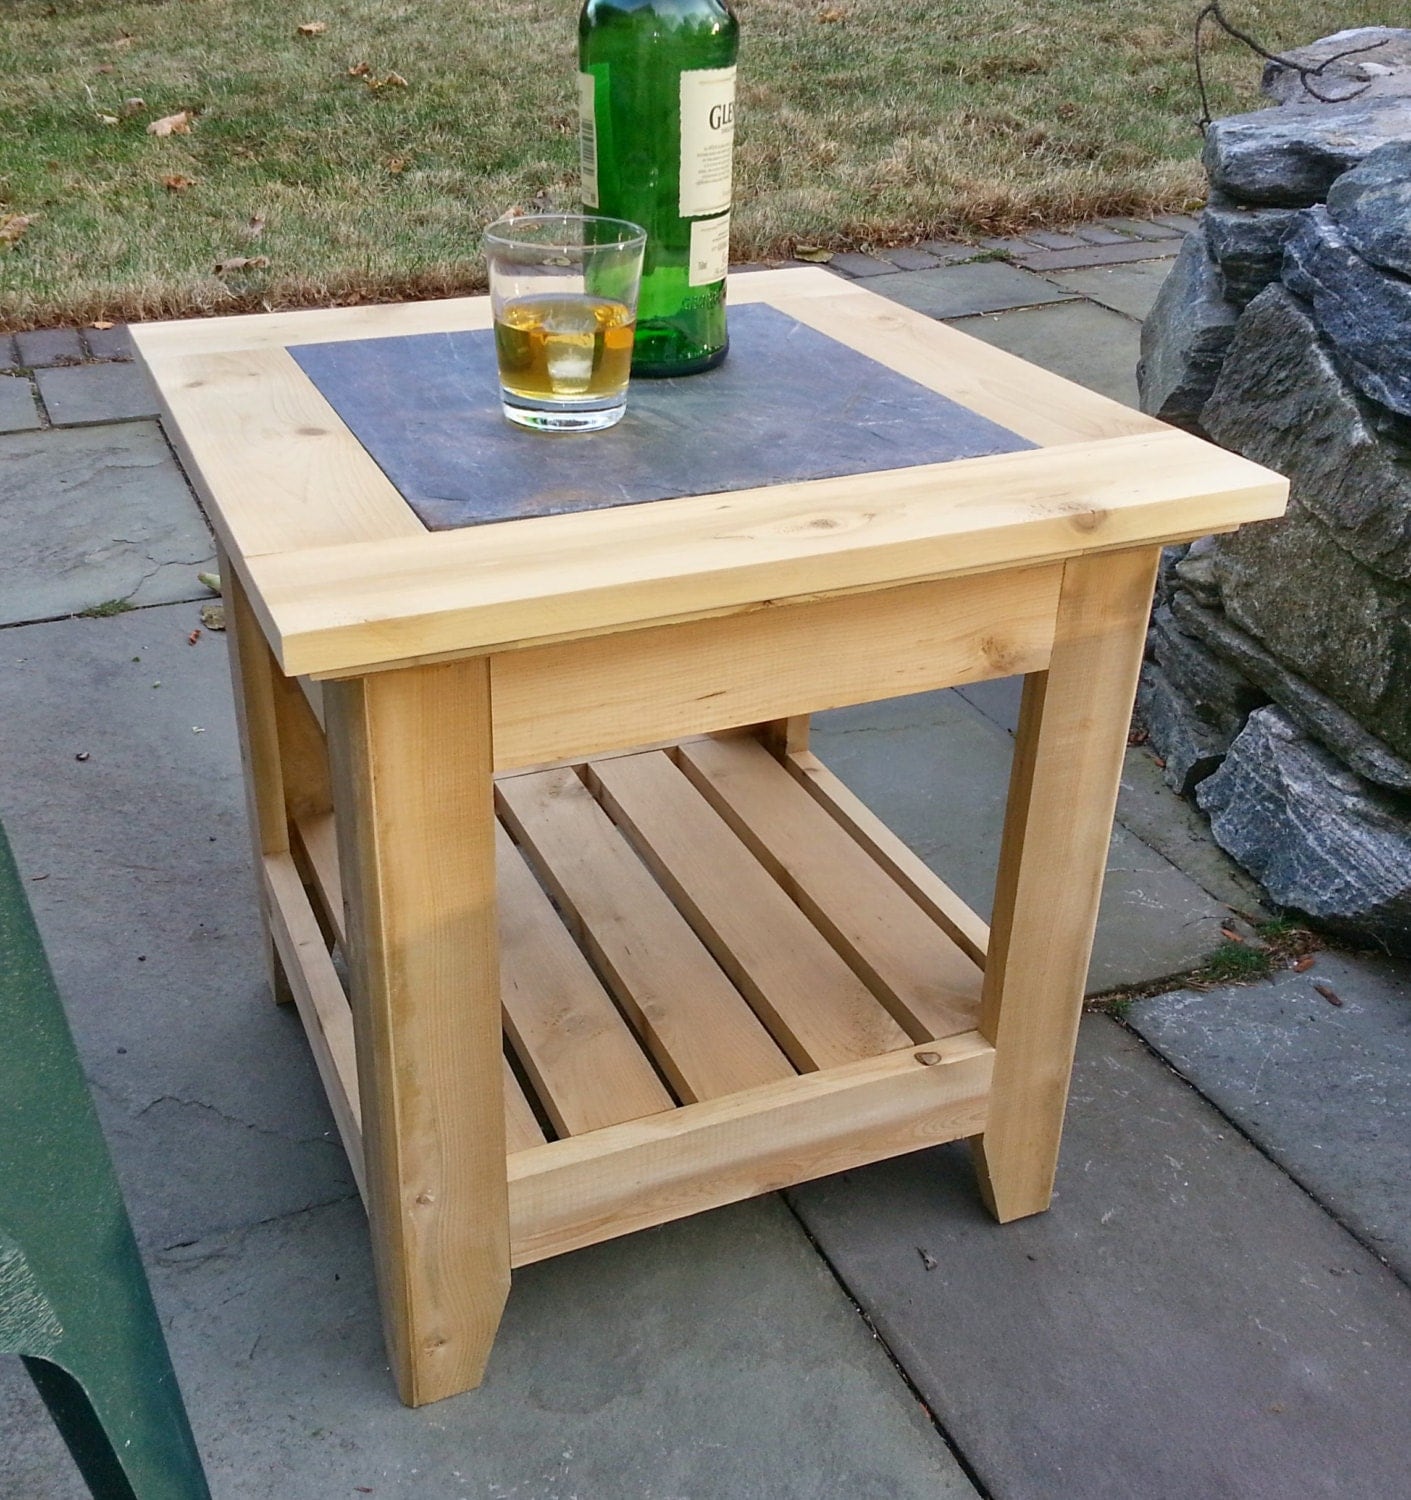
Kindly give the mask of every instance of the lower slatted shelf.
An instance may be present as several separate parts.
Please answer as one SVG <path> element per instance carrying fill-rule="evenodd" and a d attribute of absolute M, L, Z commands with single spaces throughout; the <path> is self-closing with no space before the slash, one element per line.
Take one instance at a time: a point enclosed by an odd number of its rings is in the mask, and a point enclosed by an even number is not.
<path fill-rule="evenodd" d="M 498 890 L 513 1262 L 519 1264 L 742 1197 L 983 1129 L 992 1049 L 976 1034 L 985 926 L 807 753 L 778 759 L 751 735 L 735 735 L 504 776 L 496 780 Z M 274 935 L 359 1181 L 361 1148 L 351 1013 L 324 935 L 345 936 L 332 814 L 298 823 L 305 882 L 290 855 L 266 858 L 266 888 Z"/>

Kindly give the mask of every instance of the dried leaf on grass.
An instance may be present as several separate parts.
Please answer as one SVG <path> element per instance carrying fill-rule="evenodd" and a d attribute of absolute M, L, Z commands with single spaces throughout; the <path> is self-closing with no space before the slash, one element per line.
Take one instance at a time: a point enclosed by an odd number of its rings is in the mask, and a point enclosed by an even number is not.
<path fill-rule="evenodd" d="M 35 215 L 7 215 L 0 218 L 0 245 L 13 245 L 24 235 L 34 221 Z"/>
<path fill-rule="evenodd" d="M 135 96 L 124 99 L 119 111 L 120 117 L 127 118 L 142 111 L 147 107 L 144 99 Z"/>
<path fill-rule="evenodd" d="M 808 245 L 800 245 L 795 247 L 794 258 L 803 261 L 813 263 L 826 263 L 832 260 L 835 252 L 818 246 Z"/>
<path fill-rule="evenodd" d="M 174 134 L 189 134 L 193 120 L 192 111 L 183 110 L 151 122 L 146 126 L 146 133 L 158 137 L 168 137 Z"/>
<path fill-rule="evenodd" d="M 116 322 L 109 320 L 100 320 L 92 321 L 88 326 L 95 331 L 106 331 L 116 327 Z"/>
<path fill-rule="evenodd" d="M 371 70 L 370 64 L 364 61 L 349 66 L 347 70 L 348 76 L 356 78 L 365 77 L 370 74 Z"/>
<path fill-rule="evenodd" d="M 269 258 L 263 255 L 254 257 L 233 257 L 217 262 L 213 268 L 213 273 L 218 276 L 237 271 L 246 270 L 267 269 L 270 264 Z"/>
<path fill-rule="evenodd" d="M 820 12 L 817 19 L 820 23 L 827 24 L 839 23 L 847 19 L 847 12 L 841 8 L 831 7 Z"/>
<path fill-rule="evenodd" d="M 307 37 L 314 37 L 324 34 L 328 28 L 327 23 L 322 21 L 312 21 L 300 24 L 296 28 L 297 35 Z"/>
<path fill-rule="evenodd" d="M 102 124 L 111 127 L 117 126 L 120 122 L 118 117 L 110 114 L 100 113 L 97 117 Z"/>
<path fill-rule="evenodd" d="M 248 221 L 245 232 L 247 238 L 253 241 L 261 237 L 266 226 L 266 220 L 264 216 L 259 214 L 253 214 Z"/>
<path fill-rule="evenodd" d="M 406 79 L 393 70 L 380 78 L 369 76 L 364 78 L 365 85 L 371 91 L 375 93 L 390 87 L 404 88 L 408 87 Z"/>
<path fill-rule="evenodd" d="M 163 177 L 162 183 L 167 190 L 174 193 L 179 193 L 193 186 L 195 180 L 182 174 L 174 174 Z"/>

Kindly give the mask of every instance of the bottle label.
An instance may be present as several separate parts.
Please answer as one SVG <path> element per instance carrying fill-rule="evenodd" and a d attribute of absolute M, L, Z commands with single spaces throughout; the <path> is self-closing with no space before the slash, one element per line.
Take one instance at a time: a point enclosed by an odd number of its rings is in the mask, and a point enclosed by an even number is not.
<path fill-rule="evenodd" d="M 689 256 L 688 284 L 693 287 L 716 283 L 725 279 L 728 267 L 730 214 L 726 213 L 716 218 L 697 220 L 691 224 Z"/>
<path fill-rule="evenodd" d="M 596 117 L 595 112 L 595 78 L 591 73 L 579 72 L 578 78 L 579 133 L 581 200 L 585 207 L 595 208 L 599 205 Z"/>
<path fill-rule="evenodd" d="M 736 68 L 685 70 L 680 75 L 680 134 L 679 215 L 685 219 L 727 213 L 731 203 Z M 695 261 L 693 232 L 692 265 Z"/>

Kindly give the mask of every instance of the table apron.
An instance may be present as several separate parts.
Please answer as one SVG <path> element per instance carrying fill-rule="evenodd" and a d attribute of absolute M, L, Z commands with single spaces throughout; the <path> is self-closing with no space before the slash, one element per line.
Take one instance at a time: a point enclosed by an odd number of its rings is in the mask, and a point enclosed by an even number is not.
<path fill-rule="evenodd" d="M 1046 668 L 1051 653 L 1063 565 L 1052 564 L 1006 573 L 921 582 L 871 592 L 765 605 L 746 613 L 635 630 L 500 653 L 490 659 L 495 769 L 499 771 L 837 707 Z"/>

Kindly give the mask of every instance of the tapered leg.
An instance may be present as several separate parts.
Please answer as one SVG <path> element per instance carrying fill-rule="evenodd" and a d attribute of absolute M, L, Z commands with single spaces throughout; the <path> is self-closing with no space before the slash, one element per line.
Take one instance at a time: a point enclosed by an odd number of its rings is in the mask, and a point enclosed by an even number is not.
<path fill-rule="evenodd" d="M 509 1240 L 494 860 L 489 674 L 483 658 L 373 674 L 364 679 L 327 684 L 325 703 L 349 939 L 348 948 L 372 1242 L 389 1354 L 403 1401 L 418 1406 L 479 1384 L 509 1288 Z"/>
<path fill-rule="evenodd" d="M 228 644 L 257 883 L 262 890 L 262 857 L 291 851 L 291 820 L 332 808 L 327 757 L 320 729 L 298 683 L 285 677 L 279 670 L 245 592 L 227 558 L 220 559 Z M 274 996 L 279 1003 L 292 1003 L 293 995 L 269 936 L 268 912 L 263 912 L 262 932 Z"/>
<path fill-rule="evenodd" d="M 986 1132 L 974 1144 L 983 1193 L 992 1212 L 1002 1222 L 1044 1211 L 1051 1199 L 1065 1105 L 1132 704 L 1142 655 L 1158 551 L 1146 549 L 1074 559 L 1065 566 L 1052 657 L 1047 671 L 1030 675 L 1025 682 L 1002 843 L 979 1029 L 997 1050 Z"/>

